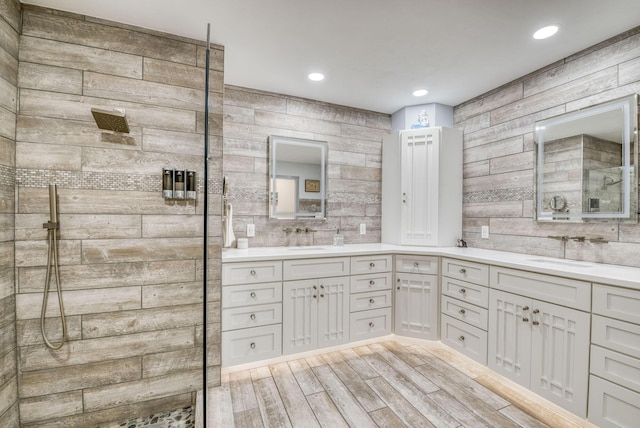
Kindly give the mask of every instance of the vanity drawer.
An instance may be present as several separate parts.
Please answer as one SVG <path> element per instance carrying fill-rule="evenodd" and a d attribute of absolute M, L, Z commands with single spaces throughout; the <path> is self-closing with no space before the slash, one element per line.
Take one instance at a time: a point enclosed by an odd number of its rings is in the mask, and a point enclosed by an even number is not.
<path fill-rule="evenodd" d="M 328 257 L 330 258 L 307 259 L 285 260 L 283 263 L 283 274 L 284 280 L 288 280 L 307 279 L 349 275 L 350 273 L 350 257 L 340 257 L 336 258 Z"/>
<path fill-rule="evenodd" d="M 591 308 L 591 283 L 583 281 L 513 269 L 490 266 L 490 280 L 491 288 L 497 289 L 532 298 L 588 312 Z"/>
<path fill-rule="evenodd" d="M 636 356 L 640 355 L 640 325 L 633 324 L 596 315 L 592 315 L 591 342 L 606 348 L 621 352 L 631 356 Z"/>
<path fill-rule="evenodd" d="M 489 284 L 489 266 L 485 264 L 447 258 L 442 258 L 442 275 L 452 278 L 467 281 L 486 286 Z"/>
<path fill-rule="evenodd" d="M 640 291 L 598 284 L 593 284 L 593 305 L 592 312 L 602 315 L 638 324 L 640 324 Z"/>
<path fill-rule="evenodd" d="M 591 355 L 590 372 L 605 379 L 626 387 L 640 394 L 640 359 L 635 358 L 593 345 L 591 347 Z"/>
<path fill-rule="evenodd" d="M 446 315 L 441 315 L 441 341 L 452 348 L 485 365 L 487 364 L 487 332 Z"/>
<path fill-rule="evenodd" d="M 589 389 L 588 420 L 597 426 L 603 428 L 633 428 L 638 427 L 638 421 L 640 421 L 640 394 L 592 375 L 589 382 Z"/>
<path fill-rule="evenodd" d="M 264 359 L 277 357 L 281 355 L 282 341 L 282 330 L 280 324 L 266 326 L 223 332 L 221 337 L 222 345 L 222 366 L 225 367 L 252 362 Z"/>
<path fill-rule="evenodd" d="M 392 303 L 392 295 L 391 290 L 384 290 L 382 291 L 376 291 L 365 293 L 352 294 L 350 297 L 350 311 L 353 312 L 381 308 L 386 307 L 390 307 Z"/>
<path fill-rule="evenodd" d="M 366 311 L 356 312 L 350 314 L 350 341 L 353 342 L 391 334 L 392 311 L 390 307 L 388 308 L 378 309 Z"/>
<path fill-rule="evenodd" d="M 443 276 L 441 281 L 442 283 L 442 294 L 455 298 L 459 300 L 486 308 L 488 307 L 489 293 L 489 289 L 486 287 L 468 282 L 450 278 Z"/>
<path fill-rule="evenodd" d="M 390 272 L 392 269 L 392 255 L 375 255 L 373 256 L 367 256 L 351 257 L 351 274 L 361 274 L 385 272 Z"/>
<path fill-rule="evenodd" d="M 272 324 L 282 323 L 282 303 L 274 303 L 276 304 L 259 305 L 226 309 L 222 309 L 222 331 L 232 330 L 251 327 L 255 327 Z"/>
<path fill-rule="evenodd" d="M 350 293 L 355 293 L 391 289 L 392 281 L 392 273 L 383 273 L 381 274 L 350 276 Z"/>
<path fill-rule="evenodd" d="M 222 264 L 222 285 L 228 285 L 239 284 L 260 283 L 278 281 L 282 280 L 282 261 L 266 261 L 264 262 L 228 263 Z"/>
<path fill-rule="evenodd" d="M 397 255 L 395 257 L 395 271 L 399 272 L 433 274 L 438 274 L 438 267 L 439 261 L 438 257 L 432 256 Z"/>
<path fill-rule="evenodd" d="M 488 322 L 488 310 L 483 308 L 478 307 L 450 297 L 442 295 L 441 313 L 445 314 L 483 330 L 487 330 Z"/>
<path fill-rule="evenodd" d="M 223 309 L 227 308 L 251 305 L 260 304 L 276 303 L 282 301 L 282 282 L 272 282 L 274 283 L 222 286 L 222 305 Z"/>

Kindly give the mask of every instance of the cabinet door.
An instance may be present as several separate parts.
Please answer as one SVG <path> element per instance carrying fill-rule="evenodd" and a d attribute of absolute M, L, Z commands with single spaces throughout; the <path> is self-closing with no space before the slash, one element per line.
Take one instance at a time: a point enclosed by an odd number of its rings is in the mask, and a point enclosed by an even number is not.
<path fill-rule="evenodd" d="M 403 132 L 401 138 L 401 191 L 402 195 L 401 204 L 401 244 L 408 245 L 434 245 L 437 241 L 437 226 L 438 222 L 437 213 L 438 202 L 439 148 L 440 132 L 436 129 L 426 129 L 419 132 Z"/>
<path fill-rule="evenodd" d="M 533 300 L 524 297 L 492 289 L 489 296 L 488 360 L 489 368 L 506 377 L 526 387 L 530 386 L 530 369 L 531 349 L 530 308 Z"/>
<path fill-rule="evenodd" d="M 439 335 L 438 320 L 439 316 L 438 279 L 437 275 L 427 275 L 400 273 L 396 273 L 395 331 L 399 335 L 426 339 L 437 340 Z"/>
<path fill-rule="evenodd" d="M 288 354 L 315 349 L 317 345 L 318 315 L 318 302 L 319 289 L 317 280 L 301 280 L 299 281 L 289 281 L 283 283 L 283 305 L 282 342 L 283 354 Z"/>
<path fill-rule="evenodd" d="M 531 384 L 530 389 L 534 392 L 567 409 L 582 418 L 586 418 L 587 393 L 589 368 L 590 330 L 590 314 L 545 302 L 534 301 L 531 314 L 532 332 Z"/>
<path fill-rule="evenodd" d="M 317 347 L 321 347 L 332 346 L 347 343 L 349 339 L 349 277 L 339 277 L 319 280 L 318 297 L 317 308 L 318 315 Z"/>

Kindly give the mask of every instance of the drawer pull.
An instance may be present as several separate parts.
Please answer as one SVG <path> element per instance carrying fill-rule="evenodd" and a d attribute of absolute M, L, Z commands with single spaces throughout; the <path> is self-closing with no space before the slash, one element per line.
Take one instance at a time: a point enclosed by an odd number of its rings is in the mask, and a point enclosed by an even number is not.
<path fill-rule="evenodd" d="M 375 303 L 374 299 L 370 299 L 369 302 L 370 304 L 374 304 Z"/>
<path fill-rule="evenodd" d="M 371 286 L 375 285 L 375 281 L 374 280 L 370 280 L 369 283 L 370 287 Z"/>
<path fill-rule="evenodd" d="M 375 263 L 371 262 L 369 266 L 372 268 L 376 267 L 375 266 Z"/>
<path fill-rule="evenodd" d="M 462 335 L 458 337 L 458 340 L 462 342 L 463 341 L 465 340 L 465 337 Z"/>
<path fill-rule="evenodd" d="M 255 349 L 256 345 L 255 342 L 252 342 L 250 345 L 250 347 L 251 349 Z"/>
<path fill-rule="evenodd" d="M 251 292 L 250 297 L 252 298 L 256 298 L 256 294 L 255 292 Z"/>
<path fill-rule="evenodd" d="M 414 262 L 414 267 L 417 268 L 419 267 L 419 263 L 418 262 Z"/>
<path fill-rule="evenodd" d="M 466 289 L 463 288 L 459 290 L 459 293 L 463 294 L 464 296 L 466 292 Z"/>
<path fill-rule="evenodd" d="M 535 326 L 538 326 L 539 324 L 539 322 L 538 321 L 534 321 L 531 323 Z"/>
<path fill-rule="evenodd" d="M 251 314 L 250 316 L 251 320 L 255 320 L 256 319 L 256 315 L 255 314 Z"/>
<path fill-rule="evenodd" d="M 538 314 L 540 312 L 539 309 L 535 309 L 531 312 L 533 312 L 533 314 Z"/>
<path fill-rule="evenodd" d="M 459 271 L 459 273 L 464 274 L 466 274 L 466 270 L 465 268 L 461 268 Z"/>
<path fill-rule="evenodd" d="M 460 309 L 459 312 L 462 316 L 463 315 L 466 313 L 465 309 Z"/>
<path fill-rule="evenodd" d="M 530 308 L 527 306 L 525 306 L 521 309 L 524 311 L 528 311 Z"/>
<path fill-rule="evenodd" d="M 374 327 L 374 323 L 372 322 L 370 322 L 369 325 L 370 328 Z"/>
<path fill-rule="evenodd" d="M 256 271 L 252 269 L 250 272 L 250 275 L 254 276 L 256 275 Z"/>
<path fill-rule="evenodd" d="M 523 317 L 522 321 L 526 323 L 527 322 L 529 322 L 529 318 L 525 317 Z"/>

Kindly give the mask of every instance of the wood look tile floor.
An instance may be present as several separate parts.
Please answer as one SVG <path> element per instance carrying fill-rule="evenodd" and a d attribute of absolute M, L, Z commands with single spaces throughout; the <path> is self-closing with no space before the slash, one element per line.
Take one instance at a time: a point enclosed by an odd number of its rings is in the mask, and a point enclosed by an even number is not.
<path fill-rule="evenodd" d="M 232 373 L 222 375 L 222 386 L 209 389 L 207 427 L 358 427 L 518 427 L 581 426 L 569 422 L 544 408 L 531 411 L 538 404 L 514 392 L 512 399 L 533 414 L 542 415 L 548 425 L 537 419 L 483 385 L 492 383 L 478 366 L 445 347 L 435 345 L 397 342 L 390 340 Z"/>

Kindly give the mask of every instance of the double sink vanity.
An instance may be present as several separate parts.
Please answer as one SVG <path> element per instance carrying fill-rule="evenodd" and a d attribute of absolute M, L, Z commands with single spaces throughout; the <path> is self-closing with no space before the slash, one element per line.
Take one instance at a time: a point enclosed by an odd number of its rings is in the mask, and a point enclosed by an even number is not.
<path fill-rule="evenodd" d="M 443 247 L 412 247 L 381 244 L 358 244 L 339 247 L 330 246 L 253 248 L 244 250 L 224 249 L 222 257 L 222 366 L 227 368 L 365 340 L 393 334 L 428 340 L 437 340 L 579 416 L 599 426 L 635 426 L 640 415 L 640 269 L 471 248 Z"/>

